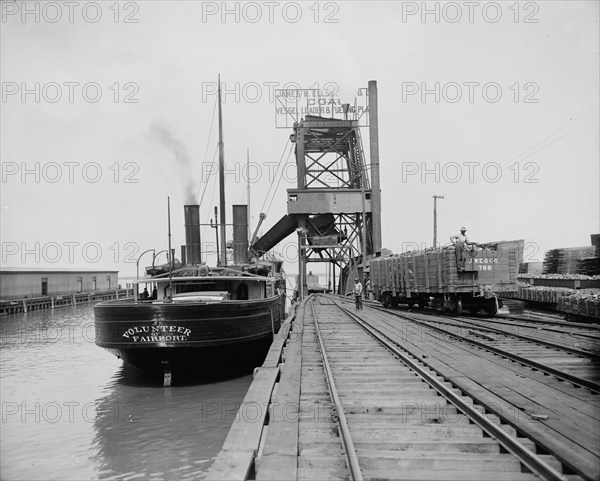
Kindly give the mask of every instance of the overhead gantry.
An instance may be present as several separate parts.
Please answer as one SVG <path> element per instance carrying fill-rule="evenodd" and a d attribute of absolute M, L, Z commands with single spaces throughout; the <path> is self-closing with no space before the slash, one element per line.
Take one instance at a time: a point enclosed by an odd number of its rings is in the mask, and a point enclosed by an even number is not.
<path fill-rule="evenodd" d="M 287 190 L 287 215 L 250 247 L 252 252 L 258 254 L 267 251 L 294 231 L 298 234 L 299 254 L 299 295 L 304 296 L 307 292 L 306 265 L 311 262 L 323 262 L 332 264 L 334 291 L 345 293 L 350 275 L 362 278 L 364 262 L 381 249 L 381 199 L 379 177 L 378 123 L 377 104 L 377 83 L 370 80 L 368 91 L 368 105 L 367 109 L 370 145 L 370 163 L 366 163 L 359 124 L 365 125 L 364 119 L 360 121 L 356 112 L 352 113 L 349 104 L 344 104 L 344 119 L 308 115 L 294 124 L 291 139 L 295 144 L 295 152 L 297 172 L 297 188 Z M 336 286 L 336 274 L 339 279 Z"/>

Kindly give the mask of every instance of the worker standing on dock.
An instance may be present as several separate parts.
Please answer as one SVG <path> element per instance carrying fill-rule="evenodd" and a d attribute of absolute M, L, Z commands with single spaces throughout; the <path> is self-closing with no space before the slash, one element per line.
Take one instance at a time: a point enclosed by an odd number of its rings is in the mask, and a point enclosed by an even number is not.
<path fill-rule="evenodd" d="M 363 289 L 362 285 L 359 281 L 359 277 L 355 278 L 355 284 L 353 290 L 355 298 L 356 305 L 356 309 L 358 310 L 362 309 L 362 295 Z"/>
<path fill-rule="evenodd" d="M 463 226 L 460 230 L 460 234 L 450 237 L 451 242 L 455 245 L 456 249 L 456 253 L 457 267 L 459 271 L 464 271 L 465 267 L 466 257 L 466 250 L 468 245 L 475 245 L 476 243 L 469 241 L 466 232 L 467 228 Z"/>

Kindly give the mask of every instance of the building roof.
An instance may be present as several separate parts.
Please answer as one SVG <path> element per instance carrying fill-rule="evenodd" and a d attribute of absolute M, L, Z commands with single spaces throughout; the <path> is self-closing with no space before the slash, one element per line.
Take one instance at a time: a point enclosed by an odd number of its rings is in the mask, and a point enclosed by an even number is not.
<path fill-rule="evenodd" d="M 40 267 L 42 268 L 22 267 L 6 267 L 2 266 L 0 269 L 0 274 L 5 273 L 74 273 L 118 273 L 118 270 L 106 269 L 92 269 L 70 268 L 49 268 Z"/>

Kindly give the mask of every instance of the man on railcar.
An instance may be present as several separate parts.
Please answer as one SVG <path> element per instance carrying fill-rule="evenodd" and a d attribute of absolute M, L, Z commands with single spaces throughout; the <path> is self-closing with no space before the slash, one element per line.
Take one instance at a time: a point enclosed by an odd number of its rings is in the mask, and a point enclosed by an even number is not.
<path fill-rule="evenodd" d="M 464 271 L 465 267 L 466 257 L 467 257 L 466 252 L 467 246 L 472 245 L 473 247 L 477 243 L 469 241 L 466 232 L 467 228 L 463 226 L 460 230 L 460 234 L 456 235 L 450 237 L 451 242 L 455 245 L 456 251 L 457 267 L 459 271 Z"/>

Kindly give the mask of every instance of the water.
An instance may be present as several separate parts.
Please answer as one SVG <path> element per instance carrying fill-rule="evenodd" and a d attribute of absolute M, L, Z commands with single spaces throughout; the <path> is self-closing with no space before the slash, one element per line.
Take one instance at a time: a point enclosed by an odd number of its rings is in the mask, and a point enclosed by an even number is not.
<path fill-rule="evenodd" d="M 93 307 L 89 305 L 34 312 L 0 318 L 1 333 L 0 356 L 0 399 L 2 407 L 0 454 L 0 480 L 15 480 L 152 479 L 203 479 L 219 451 L 252 379 L 251 375 L 214 383 L 164 388 L 158 383 L 149 383 L 122 366 L 121 361 L 94 345 Z"/>

